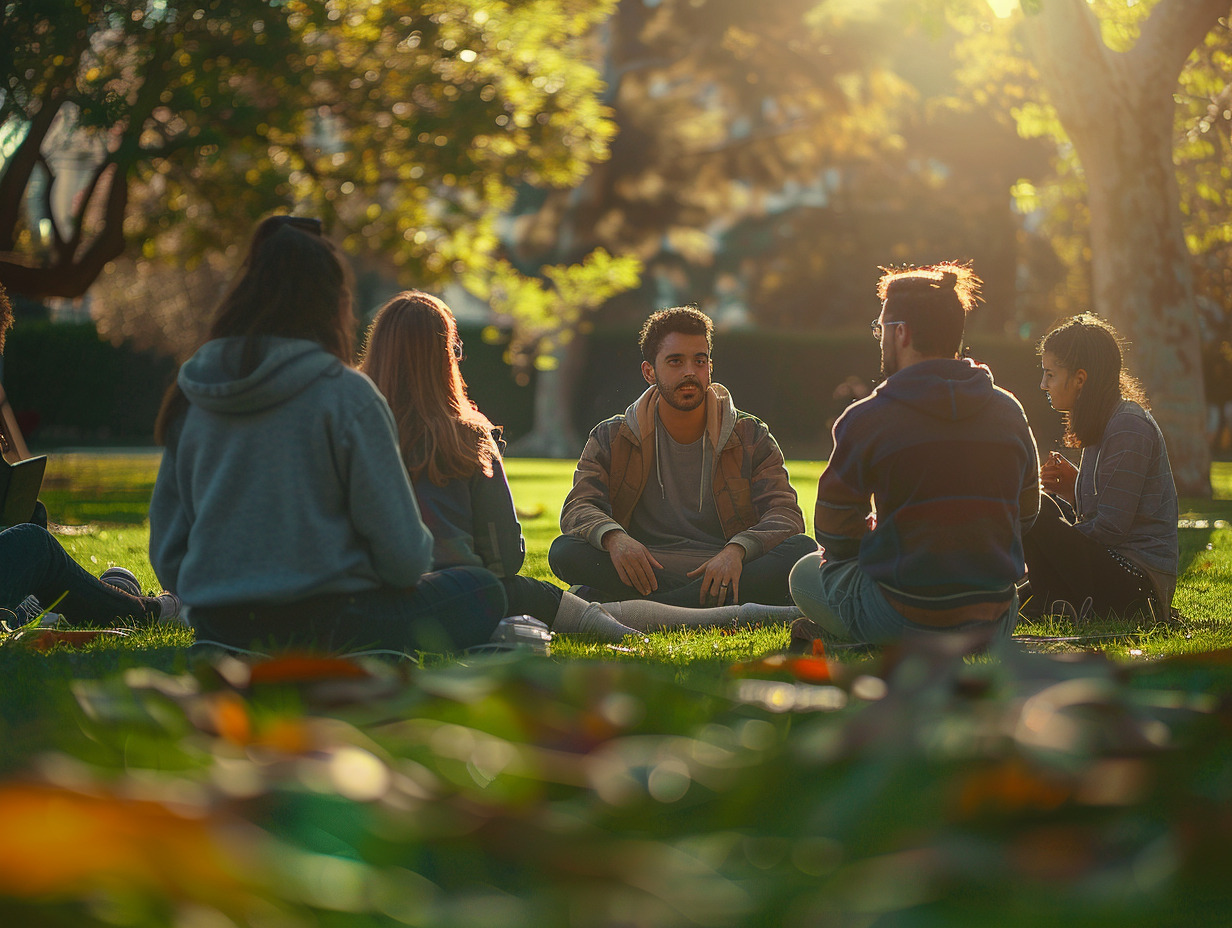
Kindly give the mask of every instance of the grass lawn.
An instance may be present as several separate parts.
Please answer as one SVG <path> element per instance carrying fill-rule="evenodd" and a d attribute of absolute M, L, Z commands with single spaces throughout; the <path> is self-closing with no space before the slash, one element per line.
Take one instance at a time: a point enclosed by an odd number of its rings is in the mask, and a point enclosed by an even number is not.
<path fill-rule="evenodd" d="M 4 924 L 185 926 L 622 925 L 1090 925 L 1222 924 L 1232 898 L 1226 877 L 1232 805 L 1232 467 L 1215 466 L 1216 501 L 1183 501 L 1181 608 L 1191 622 L 1185 630 L 1114 623 L 1021 625 L 1020 634 L 1043 636 L 992 660 L 953 661 L 924 654 L 833 652 L 838 658 L 777 659 L 785 629 L 659 634 L 618 647 L 555 642 L 552 657 L 502 656 L 426 663 L 276 661 L 261 665 L 187 658 L 190 632 L 158 630 L 40 653 L 7 636 L 0 645 L 0 912 Z M 85 455 L 53 458 L 43 497 L 74 557 L 99 571 L 112 562 L 129 566 L 151 588 L 145 512 L 158 460 L 153 456 Z M 548 579 L 546 555 L 572 464 L 514 459 L 506 462 L 528 541 L 527 573 Z M 810 524 L 819 463 L 789 465 Z"/>

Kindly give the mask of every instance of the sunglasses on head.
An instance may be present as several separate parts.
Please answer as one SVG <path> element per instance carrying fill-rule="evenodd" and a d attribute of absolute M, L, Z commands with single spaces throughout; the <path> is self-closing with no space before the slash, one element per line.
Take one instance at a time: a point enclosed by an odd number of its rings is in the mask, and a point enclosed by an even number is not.
<path fill-rule="evenodd" d="M 323 235 L 323 224 L 321 219 L 317 218 L 286 215 L 271 216 L 274 227 L 289 226 L 319 236 Z"/>

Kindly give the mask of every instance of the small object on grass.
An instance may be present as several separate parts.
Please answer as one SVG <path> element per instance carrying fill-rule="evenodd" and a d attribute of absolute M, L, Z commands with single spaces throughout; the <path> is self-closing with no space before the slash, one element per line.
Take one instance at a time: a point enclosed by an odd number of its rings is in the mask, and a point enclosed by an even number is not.
<path fill-rule="evenodd" d="M 488 644 L 505 645 L 510 648 L 523 647 L 529 648 L 533 653 L 545 655 L 549 653 L 552 634 L 545 623 L 527 615 L 520 615 L 503 618 L 489 640 Z"/>
<path fill-rule="evenodd" d="M 824 647 L 821 640 L 821 629 L 816 623 L 806 617 L 801 617 L 796 619 L 791 623 L 788 653 L 805 655 L 809 654 L 813 655 L 824 654 Z"/>
<path fill-rule="evenodd" d="M 15 633 L 14 640 L 23 646 L 38 651 L 49 651 L 57 645 L 77 647 L 93 642 L 104 636 L 127 637 L 129 633 L 120 629 L 96 629 L 56 630 L 48 628 L 32 628 Z"/>

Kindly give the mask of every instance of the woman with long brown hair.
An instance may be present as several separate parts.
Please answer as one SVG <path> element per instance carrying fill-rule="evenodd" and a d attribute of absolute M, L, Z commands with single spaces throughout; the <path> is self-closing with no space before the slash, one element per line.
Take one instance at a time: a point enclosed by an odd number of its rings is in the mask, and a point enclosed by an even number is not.
<path fill-rule="evenodd" d="M 379 310 L 369 331 L 360 366 L 387 398 L 397 424 L 401 450 L 425 520 L 434 537 L 433 566 L 476 565 L 486 567 L 499 577 L 507 595 L 509 615 L 530 615 L 559 632 L 583 632 L 615 641 L 634 631 L 612 619 L 601 607 L 584 601 L 547 582 L 519 575 L 525 556 L 525 544 L 502 464 L 499 432 L 469 399 L 460 369 L 462 346 L 453 314 L 442 300 L 421 291 L 407 291 L 391 299 Z"/>
<path fill-rule="evenodd" d="M 525 556 L 525 544 L 503 467 L 497 430 L 468 398 L 460 367 L 462 345 L 453 314 L 442 300 L 421 291 L 406 291 L 381 307 L 368 333 L 360 367 L 386 396 L 397 422 L 403 455 L 425 519 L 435 538 L 434 565 L 438 568 L 462 564 L 483 565 L 502 579 L 511 615 L 527 614 L 546 623 L 556 632 L 577 632 L 616 641 L 633 632 L 654 628 L 781 621 L 799 615 L 798 610 L 751 604 L 704 609 L 686 608 L 639 600 L 619 603 L 590 603 L 547 582 L 519 575 Z"/>
<path fill-rule="evenodd" d="M 431 572 L 432 538 L 423 523 L 398 450 L 397 432 L 386 402 L 370 381 L 351 367 L 354 321 L 347 268 L 315 220 L 276 216 L 259 224 L 235 285 L 225 297 L 207 340 L 182 367 L 160 414 L 155 435 L 166 446 L 151 505 L 150 559 L 160 580 L 181 594 L 198 637 L 237 647 L 266 642 L 341 648 L 371 646 L 397 649 L 450 650 L 487 642 L 505 610 L 504 594 L 495 577 L 478 566 Z"/>
<path fill-rule="evenodd" d="M 1124 367 L 1120 339 L 1112 326 L 1095 316 L 1082 313 L 1054 327 L 1040 342 L 1041 386 L 1053 407 L 1064 415 L 1064 445 L 1081 450 L 1077 468 L 1061 452 L 1053 451 L 1040 467 L 1044 494 L 1038 519 L 1023 540 L 1030 596 L 1023 613 L 1057 612 L 1082 617 L 1085 612 L 1152 615 L 1161 620 L 1169 618 L 1178 565 L 1178 502 L 1165 444 L 1139 384 Z"/>

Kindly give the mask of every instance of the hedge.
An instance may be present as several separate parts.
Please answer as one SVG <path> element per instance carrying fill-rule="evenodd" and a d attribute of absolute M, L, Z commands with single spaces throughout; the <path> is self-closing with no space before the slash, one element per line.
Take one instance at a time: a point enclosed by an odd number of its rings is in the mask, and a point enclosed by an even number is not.
<path fill-rule="evenodd" d="M 61 324 L 24 320 L 11 332 L 4 360 L 4 384 L 33 441 L 41 448 L 67 444 L 119 443 L 142 444 L 152 442 L 152 426 L 163 392 L 177 369 L 172 359 L 103 342 L 90 324 Z M 744 331 L 718 333 L 715 345 L 715 378 L 730 388 L 738 406 L 767 421 L 788 457 L 821 458 L 829 454 L 829 426 L 851 397 L 836 396 L 836 389 L 849 379 L 866 390 L 878 381 L 879 356 L 876 343 L 865 333 L 810 333 Z M 594 423 L 623 410 L 644 388 L 634 330 L 598 330 L 585 338 L 586 363 L 573 397 L 574 422 L 583 436 Z M 518 385 L 503 358 L 506 345 L 484 341 L 481 325 L 461 325 L 467 356 L 462 368 L 473 399 L 514 440 L 531 430 L 535 374 L 526 385 Z M 999 383 L 1020 397 L 1043 451 L 1056 447 L 1060 433 L 1059 418 L 1038 389 L 1039 367 L 1031 345 L 1020 340 L 983 338 L 973 346 L 972 354 L 990 364 Z"/>
<path fill-rule="evenodd" d="M 28 439 L 41 448 L 81 444 L 150 444 L 154 422 L 163 393 L 174 377 L 176 366 L 174 359 L 136 350 L 126 345 L 114 346 L 100 338 L 92 324 L 64 323 L 20 319 L 8 336 L 3 363 L 3 383 Z"/>

